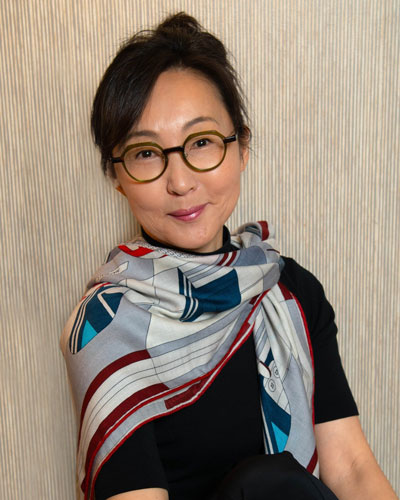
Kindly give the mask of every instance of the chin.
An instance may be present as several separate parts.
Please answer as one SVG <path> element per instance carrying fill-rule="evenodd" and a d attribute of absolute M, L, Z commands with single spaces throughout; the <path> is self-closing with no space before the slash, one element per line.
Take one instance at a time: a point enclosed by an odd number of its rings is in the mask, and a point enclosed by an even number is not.
<path fill-rule="evenodd" d="M 154 231 L 148 230 L 144 224 L 141 224 L 146 233 L 154 239 L 164 245 L 191 252 L 204 253 L 213 252 L 222 246 L 222 229 L 215 232 L 209 231 L 207 227 L 199 227 L 195 228 L 194 225 L 188 224 L 184 228 L 170 227 L 168 231 Z"/>
<path fill-rule="evenodd" d="M 171 246 L 184 250 L 201 253 L 206 252 L 211 252 L 220 248 L 213 243 L 213 239 L 204 238 L 191 238 L 183 237 L 181 238 L 173 238 L 169 244 Z"/>

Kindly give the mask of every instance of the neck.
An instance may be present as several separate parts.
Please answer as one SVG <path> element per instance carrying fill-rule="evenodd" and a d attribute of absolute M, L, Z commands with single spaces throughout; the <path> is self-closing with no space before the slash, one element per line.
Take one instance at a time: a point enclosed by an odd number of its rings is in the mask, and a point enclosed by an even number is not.
<path fill-rule="evenodd" d="M 230 237 L 230 233 L 227 227 L 225 225 L 223 228 L 223 240 L 221 248 L 211 252 L 197 252 L 168 245 L 167 245 L 156 240 L 152 237 L 147 234 L 143 228 L 141 228 L 142 235 L 145 240 L 152 245 L 157 247 L 164 248 L 181 251 L 194 255 L 200 255 L 204 256 L 230 252 L 237 249 L 231 244 Z"/>

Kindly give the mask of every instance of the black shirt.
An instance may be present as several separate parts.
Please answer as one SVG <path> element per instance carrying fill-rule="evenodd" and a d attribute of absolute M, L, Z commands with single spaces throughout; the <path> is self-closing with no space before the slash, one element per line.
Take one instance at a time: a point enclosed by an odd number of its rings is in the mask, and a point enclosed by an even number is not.
<path fill-rule="evenodd" d="M 117 449 L 100 471 L 95 486 L 96 500 L 104 500 L 111 496 L 127 491 L 153 487 L 168 489 L 170 500 L 204 500 L 209 496 L 227 472 L 243 459 L 264 452 L 258 381 L 253 337 L 251 335 L 225 366 L 212 384 L 197 402 L 172 414 L 146 424 L 139 429 Z M 316 278 L 292 259 L 284 258 L 285 265 L 279 280 L 296 296 L 302 307 L 309 328 L 314 357 L 315 377 L 315 422 L 319 423 L 358 414 L 357 409 L 343 370 L 338 350 L 333 310 L 326 298 L 322 286 Z M 224 231 L 224 246 L 217 253 L 236 250 L 230 243 L 229 232 Z M 146 235 L 146 239 L 154 245 L 160 245 Z"/>

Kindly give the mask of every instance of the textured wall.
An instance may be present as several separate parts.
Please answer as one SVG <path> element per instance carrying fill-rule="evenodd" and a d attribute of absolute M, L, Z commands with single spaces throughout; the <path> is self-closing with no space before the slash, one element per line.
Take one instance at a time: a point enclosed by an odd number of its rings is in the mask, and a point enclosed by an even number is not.
<path fill-rule="evenodd" d="M 399 0 L 266 0 L 177 1 L 113 0 L 46 0 L 0 0 L 0 93 L 1 286 L 0 307 L 1 320 L 0 497 L 6 499 L 73 499 L 73 474 L 75 427 L 63 362 L 58 345 L 59 334 L 88 277 L 113 245 L 129 237 L 136 229 L 123 200 L 101 176 L 88 125 L 91 100 L 99 78 L 121 41 L 134 30 L 154 23 L 169 12 L 185 9 L 224 39 L 234 55 L 249 98 L 254 137 L 252 158 L 243 179 L 243 197 L 229 224 L 232 228 L 247 220 L 266 218 L 277 226 L 282 252 L 295 258 L 319 276 L 336 311 L 344 363 L 361 412 L 363 427 L 382 467 L 399 493 L 399 348 L 399 139 L 400 135 L 399 76 Z"/>

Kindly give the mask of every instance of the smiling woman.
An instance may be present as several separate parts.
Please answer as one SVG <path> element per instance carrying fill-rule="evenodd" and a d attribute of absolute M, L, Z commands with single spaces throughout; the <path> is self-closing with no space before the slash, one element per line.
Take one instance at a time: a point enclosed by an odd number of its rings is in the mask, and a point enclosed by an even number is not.
<path fill-rule="evenodd" d="M 93 104 L 92 124 L 95 140 L 101 151 L 103 168 L 127 199 L 143 233 L 111 251 L 106 263 L 96 272 L 65 328 L 62 343 L 76 406 L 80 414 L 77 474 L 81 499 L 150 500 L 257 500 L 269 496 L 288 499 L 340 499 L 396 498 L 373 457 L 359 426 L 356 407 L 339 358 L 333 312 L 317 279 L 291 259 L 279 256 L 267 222 L 248 223 L 231 235 L 224 224 L 234 209 L 240 193 L 241 174 L 248 163 L 250 135 L 237 78 L 221 42 L 200 27 L 196 20 L 182 13 L 167 19 L 154 30 L 137 34 L 123 46 L 103 77 Z"/>
<path fill-rule="evenodd" d="M 193 71 L 181 69 L 172 69 L 162 73 L 156 82 L 141 116 L 133 128 L 130 140 L 114 151 L 117 156 L 125 149 L 131 147 L 133 138 L 140 143 L 153 140 L 162 145 L 164 151 L 184 143 L 189 135 L 198 134 L 202 142 L 194 141 L 198 136 L 192 137 L 190 151 L 183 156 L 179 150 L 168 152 L 168 165 L 162 176 L 158 178 L 164 167 L 164 160 L 160 155 L 144 160 L 142 151 L 139 166 L 156 170 L 154 182 L 137 183 L 120 164 L 116 164 L 116 175 L 121 191 L 126 195 L 133 213 L 146 233 L 163 244 L 197 252 L 213 252 L 222 246 L 223 226 L 235 207 L 240 191 L 240 175 L 247 163 L 248 149 L 237 142 L 227 143 L 227 149 L 221 139 L 231 135 L 234 126 L 216 87 L 204 77 Z M 205 169 L 195 170 L 187 165 L 192 161 L 201 166 L 204 157 Z M 202 133 L 216 127 L 218 135 Z M 211 149 L 211 164 L 208 158 Z M 144 149 L 148 153 L 152 150 Z"/>

